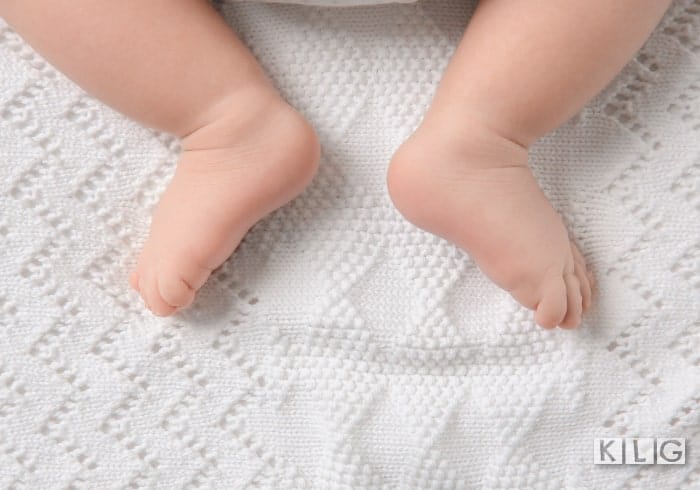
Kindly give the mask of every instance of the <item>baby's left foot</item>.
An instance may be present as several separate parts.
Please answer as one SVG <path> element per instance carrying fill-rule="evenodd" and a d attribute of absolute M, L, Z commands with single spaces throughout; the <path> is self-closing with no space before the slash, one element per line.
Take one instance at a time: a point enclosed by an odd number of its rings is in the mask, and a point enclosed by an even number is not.
<path fill-rule="evenodd" d="M 389 168 L 388 179 L 389 192 L 395 204 L 408 220 L 420 227 L 448 239 L 468 252 L 484 273 L 526 307 L 536 310 L 535 321 L 546 329 L 558 326 L 573 328 L 579 325 L 582 314 L 590 305 L 592 276 L 588 273 L 580 252 L 570 240 L 560 217 L 543 194 L 527 165 L 527 149 L 478 124 L 472 124 L 468 130 L 454 130 L 454 124 L 428 121 L 396 153 Z"/>

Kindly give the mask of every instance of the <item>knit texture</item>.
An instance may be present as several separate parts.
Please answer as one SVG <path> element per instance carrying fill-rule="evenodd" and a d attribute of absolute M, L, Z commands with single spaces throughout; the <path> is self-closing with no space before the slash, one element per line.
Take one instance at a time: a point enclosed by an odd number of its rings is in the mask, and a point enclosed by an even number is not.
<path fill-rule="evenodd" d="M 581 329 L 546 331 L 535 326 L 531 314 L 483 277 L 468 256 L 452 245 L 410 225 L 392 208 L 385 186 L 385 170 L 392 153 L 418 124 L 474 6 L 461 0 L 433 0 L 410 4 L 336 10 L 286 5 L 234 4 L 223 7 L 226 17 L 255 52 L 279 88 L 317 127 L 325 150 L 319 176 L 302 196 L 253 228 L 236 253 L 207 283 L 192 309 L 173 319 L 154 318 L 127 285 L 127 275 L 146 236 L 151 212 L 174 169 L 179 142 L 142 127 L 91 98 L 42 60 L 5 24 L 0 28 L 0 488 L 591 488 L 700 488 L 700 0 L 678 0 L 642 51 L 609 87 L 574 119 L 535 146 L 531 162 L 544 189 L 564 217 L 599 281 L 595 305 Z M 593 437 L 686 437 L 689 449 L 685 466 L 593 466 Z"/>
<path fill-rule="evenodd" d="M 417 0 L 234 0 L 237 1 L 256 1 L 264 3 L 296 4 L 301 5 L 310 5 L 326 7 L 342 7 L 365 6 L 378 4 L 397 3 L 411 3 Z"/>

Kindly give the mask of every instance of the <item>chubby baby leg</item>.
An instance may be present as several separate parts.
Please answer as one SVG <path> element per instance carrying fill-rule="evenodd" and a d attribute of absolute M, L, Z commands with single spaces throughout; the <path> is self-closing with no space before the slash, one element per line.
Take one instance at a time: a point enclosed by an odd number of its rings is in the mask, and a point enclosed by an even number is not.
<path fill-rule="evenodd" d="M 147 125 L 182 138 L 183 151 L 174 176 L 154 213 L 150 233 L 130 282 L 153 312 L 165 316 L 189 305 L 214 268 L 218 267 L 233 251 L 249 228 L 259 219 L 297 196 L 314 176 L 319 157 L 318 143 L 312 127 L 275 92 L 257 62 L 206 0 L 3 0 L 0 4 L 0 15 L 45 57 L 86 90 L 123 113 Z"/>
<path fill-rule="evenodd" d="M 527 165 L 529 147 L 537 139 L 572 116 L 613 78 L 644 42 L 671 2 L 666 0 L 481 0 L 437 91 L 434 101 L 419 129 L 395 154 L 388 172 L 388 189 L 398 209 L 418 226 L 448 239 L 469 252 L 484 273 L 526 307 L 536 310 L 535 319 L 543 327 L 576 327 L 591 301 L 591 277 L 577 248 L 570 240 L 561 219 L 540 190 Z"/>

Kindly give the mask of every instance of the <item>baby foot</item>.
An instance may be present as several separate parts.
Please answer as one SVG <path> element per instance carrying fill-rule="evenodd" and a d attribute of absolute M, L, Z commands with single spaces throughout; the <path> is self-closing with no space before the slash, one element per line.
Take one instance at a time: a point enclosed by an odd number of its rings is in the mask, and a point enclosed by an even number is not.
<path fill-rule="evenodd" d="M 314 131 L 300 115 L 271 91 L 259 90 L 241 97 L 218 112 L 211 122 L 183 139 L 183 151 L 174 176 L 162 197 L 153 216 L 149 237 L 142 251 L 136 268 L 130 277 L 130 285 L 139 292 L 148 308 L 158 316 L 167 316 L 191 304 L 198 289 L 205 283 L 211 272 L 229 257 L 251 226 L 263 217 L 296 197 L 312 179 L 318 165 L 319 147 Z"/>
<path fill-rule="evenodd" d="M 435 124 L 426 121 L 398 151 L 391 162 L 388 174 L 388 188 L 394 204 L 405 217 L 416 225 L 451 241 L 468 252 L 485 274 L 523 305 L 536 311 L 535 321 L 546 329 L 558 326 L 573 328 L 580 324 L 582 313 L 590 306 L 592 277 L 587 270 L 582 255 L 570 240 L 560 217 L 541 191 L 527 165 L 527 149 L 485 128 L 475 125 L 466 132 L 456 131 L 453 124 Z"/>

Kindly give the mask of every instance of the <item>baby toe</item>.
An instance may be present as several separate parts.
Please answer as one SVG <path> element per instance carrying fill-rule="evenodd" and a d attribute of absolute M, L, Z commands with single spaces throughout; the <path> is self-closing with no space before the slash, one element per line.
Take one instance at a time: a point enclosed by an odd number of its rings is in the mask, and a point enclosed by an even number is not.
<path fill-rule="evenodd" d="M 580 286 L 580 290 L 582 298 L 582 311 L 585 312 L 590 308 L 592 297 L 592 290 L 590 282 L 589 275 L 585 269 L 582 269 L 582 266 L 577 262 L 575 261 L 574 272 L 579 282 Z"/>
<path fill-rule="evenodd" d="M 161 297 L 167 304 L 179 308 L 184 308 L 190 305 L 194 299 L 195 295 L 195 291 L 193 287 L 180 276 L 177 271 L 170 269 L 159 272 L 158 283 L 158 290 Z"/>
<path fill-rule="evenodd" d="M 577 270 L 575 271 L 583 287 L 584 279 L 588 286 L 589 293 L 589 304 L 595 284 L 595 279 L 591 271 L 587 268 L 585 259 L 576 245 L 572 241 L 571 247 L 575 265 Z M 584 306 L 584 311 L 587 309 Z"/>
<path fill-rule="evenodd" d="M 559 325 L 563 328 L 574 328 L 578 326 L 581 320 L 582 310 L 582 302 L 581 285 L 576 275 L 572 273 L 564 275 L 564 281 L 567 288 L 567 308 L 566 315 Z"/>
<path fill-rule="evenodd" d="M 591 289 L 591 293 L 593 296 L 594 290 L 595 292 L 597 282 L 595 276 L 590 270 L 586 269 L 586 275 Z"/>
<path fill-rule="evenodd" d="M 564 318 L 567 311 L 567 288 L 562 276 L 558 274 L 547 277 L 541 287 L 541 296 L 536 308 L 535 319 L 536 323 L 545 328 L 553 328 L 559 325 Z"/>

